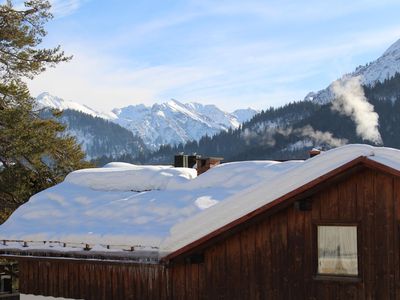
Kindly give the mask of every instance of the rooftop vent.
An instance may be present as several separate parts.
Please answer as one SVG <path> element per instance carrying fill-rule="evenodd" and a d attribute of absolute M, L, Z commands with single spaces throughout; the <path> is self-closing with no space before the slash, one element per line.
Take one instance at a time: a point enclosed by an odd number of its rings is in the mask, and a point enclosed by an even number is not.
<path fill-rule="evenodd" d="M 196 163 L 198 158 L 200 158 L 200 156 L 198 155 L 189 155 L 179 154 L 174 156 L 174 167 L 181 167 L 188 168 L 192 168 L 194 167 Z"/>

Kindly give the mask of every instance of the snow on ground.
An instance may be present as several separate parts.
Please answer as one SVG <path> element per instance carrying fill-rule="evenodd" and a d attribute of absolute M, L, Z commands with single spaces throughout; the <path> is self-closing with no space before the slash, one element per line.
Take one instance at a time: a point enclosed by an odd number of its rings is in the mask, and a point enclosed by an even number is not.
<path fill-rule="evenodd" d="M 66 243 L 89 243 L 97 251 L 104 249 L 103 245 L 112 245 L 113 249 L 139 245 L 146 247 L 158 247 L 160 252 L 165 253 L 174 251 L 233 221 L 360 156 L 366 156 L 371 159 L 400 170 L 400 151 L 388 148 L 380 148 L 364 145 L 348 145 L 323 153 L 305 161 L 290 161 L 281 163 L 272 161 L 254 161 L 227 163 L 216 167 L 195 178 L 194 170 L 161 166 L 138 166 L 122 163 L 111 163 L 102 168 L 76 171 L 67 176 L 64 182 L 35 195 L 25 204 L 16 210 L 7 222 L 0 226 L 0 240 L 59 241 Z M 48 246 L 42 243 L 29 243 L 29 248 L 40 249 Z M 0 248 L 21 247 L 9 244 Z M 68 245 L 65 250 L 59 245 L 60 251 L 69 251 Z"/>
<path fill-rule="evenodd" d="M 23 300 L 75 300 L 71 298 L 67 298 L 69 299 L 66 298 L 54 297 L 44 296 L 40 296 L 28 294 L 20 294 L 20 299 Z"/>

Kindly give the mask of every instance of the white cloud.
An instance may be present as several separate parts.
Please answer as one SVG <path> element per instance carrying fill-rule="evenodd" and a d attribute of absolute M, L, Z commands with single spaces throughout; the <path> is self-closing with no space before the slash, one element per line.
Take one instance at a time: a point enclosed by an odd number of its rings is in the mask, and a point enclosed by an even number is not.
<path fill-rule="evenodd" d="M 52 6 L 52 12 L 56 18 L 58 17 L 62 17 L 70 14 L 74 12 L 80 8 L 80 6 L 87 0 L 50 0 L 50 2 Z"/>
<path fill-rule="evenodd" d="M 29 84 L 33 95 L 46 91 L 66 99 L 76 101 L 99 110 L 105 110 L 137 103 L 151 104 L 157 101 L 165 101 L 171 98 L 175 98 L 185 101 L 197 101 L 217 104 L 228 110 L 243 106 L 251 106 L 260 109 L 290 101 L 302 99 L 313 88 L 324 88 L 325 86 L 308 86 L 304 82 L 321 74 L 321 66 L 332 71 L 327 77 L 326 86 L 338 77 L 354 68 L 351 57 L 372 49 L 383 49 L 396 39 L 400 27 L 392 27 L 373 32 L 349 33 L 318 44 L 296 46 L 287 42 L 250 42 L 237 45 L 228 45 L 210 46 L 192 50 L 193 57 L 176 57 L 175 61 L 168 61 L 158 64 L 140 64 L 132 59 L 114 55 L 106 50 L 101 51 L 96 45 L 81 44 L 70 44 L 65 52 L 75 54 L 72 62 L 60 65 L 42 74 Z"/>
<path fill-rule="evenodd" d="M 125 23 L 103 38 L 98 36 L 93 41 L 78 42 L 80 33 L 65 52 L 74 54 L 73 61 L 46 72 L 29 84 L 33 95 L 46 91 L 67 99 L 80 102 L 99 110 L 107 110 L 115 107 L 142 102 L 148 104 L 173 98 L 185 101 L 197 101 L 217 104 L 227 109 L 250 105 L 261 108 L 303 98 L 310 90 L 323 88 L 344 73 L 354 70 L 354 56 L 381 51 L 397 39 L 400 26 L 395 26 L 373 30 L 365 28 L 317 36 L 305 41 L 283 31 L 281 36 L 250 32 L 255 27 L 243 22 L 243 32 L 238 24 L 231 26 L 231 14 L 237 24 L 241 16 L 253 16 L 268 30 L 271 22 L 292 26 L 294 21 L 317 22 L 393 3 L 392 0 L 373 1 L 367 0 L 356 0 L 345 5 L 343 0 L 325 2 L 312 0 L 306 6 L 304 2 L 286 1 L 229 1 L 191 0 L 165 13 L 155 10 L 151 17 L 141 16 L 140 22 Z M 52 0 L 56 17 L 70 14 L 78 9 L 86 0 Z M 217 20 L 227 15 L 229 20 L 228 25 L 223 22 L 209 25 L 208 21 L 217 15 Z M 68 45 L 68 41 L 59 36 L 60 43 Z M 322 83 L 318 77 L 323 77 L 326 82 Z M 232 34 L 237 29 L 240 33 Z"/>
<path fill-rule="evenodd" d="M 227 15 L 251 15 L 265 19 L 266 22 L 314 22 L 331 19 L 344 16 L 355 13 L 359 13 L 368 10 L 387 6 L 393 4 L 398 4 L 398 0 L 383 0 L 379 1 L 371 0 L 354 0 L 350 2 L 346 0 L 324 1 L 317 0 L 301 1 L 284 0 L 280 1 L 264 1 L 260 0 L 240 1 L 224 0 L 220 1 L 206 0 L 192 0 L 191 2 L 196 9 L 204 14 Z"/>
<path fill-rule="evenodd" d="M 161 94 L 170 89 L 177 89 L 216 74 L 215 70 L 209 70 L 204 67 L 191 67 L 172 65 L 145 66 L 128 68 L 124 66 L 126 62 L 103 54 L 97 53 L 91 49 L 67 51 L 75 53 L 72 62 L 59 65 L 54 69 L 49 69 L 44 73 L 38 76 L 34 80 L 29 82 L 31 93 L 35 96 L 41 92 L 46 91 L 66 99 L 82 103 L 99 110 L 109 110 L 113 108 L 140 102 L 149 104 L 154 102 Z"/>
<path fill-rule="evenodd" d="M 49 0 L 49 1 L 51 5 L 51 11 L 53 15 L 57 18 L 62 17 L 69 15 L 77 10 L 81 7 L 83 3 L 88 1 L 90 0 Z M 24 9 L 24 2 L 27 0 L 15 0 L 17 1 L 13 1 L 14 6 L 18 9 Z M 5 3 L 5 1 L 1 1 L 0 3 Z"/>

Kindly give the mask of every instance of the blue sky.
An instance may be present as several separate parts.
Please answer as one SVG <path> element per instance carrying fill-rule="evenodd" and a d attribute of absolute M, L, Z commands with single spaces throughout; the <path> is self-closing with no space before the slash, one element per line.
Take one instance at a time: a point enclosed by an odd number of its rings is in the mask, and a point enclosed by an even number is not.
<path fill-rule="evenodd" d="M 144 0 L 53 0 L 55 18 L 47 25 L 48 35 L 45 40 L 45 46 L 61 44 L 68 54 L 74 55 L 73 61 L 50 70 L 36 78 L 30 85 L 33 96 L 46 91 L 63 98 L 85 104 L 99 110 L 106 110 L 131 104 L 163 102 L 173 98 L 183 102 L 192 101 L 215 104 L 227 110 L 243 107 L 266 108 L 301 99 L 309 92 L 324 88 L 333 80 L 361 65 L 375 59 L 400 37 L 400 0 L 308 1 L 252 1 L 196 0 L 178 1 L 162 0 L 158 1 Z"/>

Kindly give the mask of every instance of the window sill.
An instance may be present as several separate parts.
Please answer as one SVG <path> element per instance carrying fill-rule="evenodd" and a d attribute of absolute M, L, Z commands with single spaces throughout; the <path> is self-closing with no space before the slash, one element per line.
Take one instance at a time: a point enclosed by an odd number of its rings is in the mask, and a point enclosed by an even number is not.
<path fill-rule="evenodd" d="M 312 278 L 315 280 L 320 281 L 331 281 L 344 282 L 355 283 L 360 282 L 362 281 L 360 277 L 350 276 L 343 276 L 337 275 L 339 276 L 331 275 L 316 275 Z"/>

